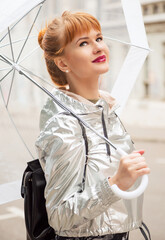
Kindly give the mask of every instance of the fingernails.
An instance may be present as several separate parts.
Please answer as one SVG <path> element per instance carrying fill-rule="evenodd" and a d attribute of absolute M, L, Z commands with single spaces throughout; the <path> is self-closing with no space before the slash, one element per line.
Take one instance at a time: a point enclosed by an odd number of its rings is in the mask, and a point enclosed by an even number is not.
<path fill-rule="evenodd" d="M 143 155 L 145 151 L 144 150 L 140 150 L 136 152 L 141 153 L 139 154 Z"/>

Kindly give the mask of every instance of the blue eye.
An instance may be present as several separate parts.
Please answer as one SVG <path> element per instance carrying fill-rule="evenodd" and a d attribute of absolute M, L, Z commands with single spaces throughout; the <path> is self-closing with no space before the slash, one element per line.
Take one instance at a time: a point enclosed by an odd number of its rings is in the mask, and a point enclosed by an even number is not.
<path fill-rule="evenodd" d="M 85 41 L 81 43 L 80 46 L 81 47 L 82 46 L 86 46 L 87 44 L 87 42 Z"/>
<path fill-rule="evenodd" d="M 98 42 L 99 42 L 103 40 L 103 37 L 100 37 L 95 40 Z"/>
<path fill-rule="evenodd" d="M 81 42 L 79 46 L 82 47 L 88 45 L 88 42 L 86 41 L 82 41 L 84 42 Z M 101 37 L 99 37 L 95 40 L 98 42 L 102 41 L 103 39 L 102 35 Z"/>

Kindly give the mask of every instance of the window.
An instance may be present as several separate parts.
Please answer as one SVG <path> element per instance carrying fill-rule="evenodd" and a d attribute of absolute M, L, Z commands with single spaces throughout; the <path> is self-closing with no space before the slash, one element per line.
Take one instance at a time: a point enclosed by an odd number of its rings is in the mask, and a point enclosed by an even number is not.
<path fill-rule="evenodd" d="M 144 6 L 143 10 L 143 14 L 146 15 L 148 14 L 148 6 Z"/>
<path fill-rule="evenodd" d="M 153 12 L 154 14 L 158 13 L 158 5 L 156 4 L 154 5 L 153 6 Z"/>

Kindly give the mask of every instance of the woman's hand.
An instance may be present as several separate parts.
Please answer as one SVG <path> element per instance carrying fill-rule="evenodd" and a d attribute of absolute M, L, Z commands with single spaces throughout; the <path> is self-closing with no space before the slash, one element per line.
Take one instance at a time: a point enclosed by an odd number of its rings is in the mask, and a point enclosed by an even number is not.
<path fill-rule="evenodd" d="M 149 174 L 150 172 L 150 170 L 146 163 L 145 159 L 142 155 L 144 154 L 144 150 L 140 150 L 138 151 L 134 151 L 130 154 L 121 158 L 120 160 L 120 164 L 117 173 L 113 177 L 109 179 L 110 185 L 116 184 L 120 189 L 125 191 L 127 190 L 134 184 L 138 177 L 139 177 L 145 174 Z"/>

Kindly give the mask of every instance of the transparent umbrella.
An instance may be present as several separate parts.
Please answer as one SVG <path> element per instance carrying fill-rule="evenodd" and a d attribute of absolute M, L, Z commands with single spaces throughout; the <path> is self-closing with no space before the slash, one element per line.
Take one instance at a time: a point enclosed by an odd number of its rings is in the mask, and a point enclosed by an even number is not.
<path fill-rule="evenodd" d="M 2 204 L 20 198 L 20 178 L 25 167 L 26 162 L 37 157 L 35 153 L 34 143 L 39 131 L 38 126 L 39 112 L 40 106 L 48 95 L 52 97 L 49 91 L 54 87 L 50 80 L 46 72 L 40 70 L 44 68 L 39 62 L 44 62 L 41 51 L 39 50 L 37 42 L 37 34 L 40 28 L 44 25 L 45 19 L 44 12 L 54 3 L 57 8 L 59 1 L 37 0 L 33 1 L 21 0 L 12 1 L 6 0 L 2 5 L 1 9 L 0 30 L 1 35 L 0 40 L 0 92 L 1 96 L 0 100 L 1 114 L 1 137 L 0 142 L 1 146 L 0 159 L 1 169 L 3 169 L 0 179 L 0 204 Z M 110 47 L 113 48 L 113 44 L 119 44 L 126 47 L 125 57 L 118 66 L 116 75 L 112 76 L 112 67 L 107 78 L 113 78 L 114 85 L 111 89 L 111 95 L 116 98 L 121 106 L 119 114 L 124 107 L 134 85 L 140 70 L 150 50 L 148 46 L 146 35 L 143 22 L 140 4 L 138 0 L 123 0 L 115 2 L 118 4 L 114 6 L 114 1 L 110 2 L 110 6 L 112 10 L 110 19 L 107 26 L 103 24 L 103 28 L 104 37 Z M 117 31 L 116 19 L 121 20 L 122 26 L 122 31 L 124 28 L 127 37 L 120 36 Z M 92 6 L 88 3 L 82 7 L 88 7 L 88 11 L 94 14 Z M 56 99 L 54 99 L 61 107 L 68 111 L 65 106 Z M 72 1 L 67 1 L 67 3 L 71 5 Z M 76 117 L 76 113 L 69 112 Z M 85 123 L 86 127 L 92 128 Z M 72 6 L 68 9 L 72 11 Z M 98 17 L 100 12 L 97 12 Z"/>

